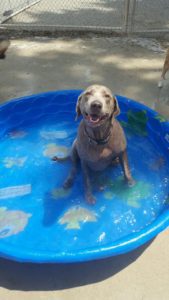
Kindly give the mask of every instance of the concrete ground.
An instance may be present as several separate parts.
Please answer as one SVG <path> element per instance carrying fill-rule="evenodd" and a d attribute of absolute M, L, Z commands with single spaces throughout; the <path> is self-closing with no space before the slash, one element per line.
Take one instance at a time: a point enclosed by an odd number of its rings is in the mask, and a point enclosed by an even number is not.
<path fill-rule="evenodd" d="M 110 38 L 93 38 L 88 39 L 75 39 L 71 40 L 62 38 L 53 39 L 41 38 L 13 40 L 5 61 L 0 61 L 0 98 L 2 102 L 12 98 L 44 91 L 62 89 L 74 89 L 83 88 L 93 83 L 105 84 L 111 88 L 114 93 L 124 95 L 142 102 L 154 108 L 160 95 L 157 85 L 160 75 L 165 55 L 166 43 L 159 43 L 155 40 Z M 23 264 L 0 259 L 0 299 L 4 300 L 19 299 L 28 299 L 35 300 L 39 299 L 72 300 L 78 299 L 85 300 L 92 298 L 94 300 L 112 299 L 121 300 L 125 299 L 136 300 L 167 300 L 169 296 L 169 231 L 168 229 L 150 243 L 128 254 L 94 262 L 71 265 L 47 265 Z"/>

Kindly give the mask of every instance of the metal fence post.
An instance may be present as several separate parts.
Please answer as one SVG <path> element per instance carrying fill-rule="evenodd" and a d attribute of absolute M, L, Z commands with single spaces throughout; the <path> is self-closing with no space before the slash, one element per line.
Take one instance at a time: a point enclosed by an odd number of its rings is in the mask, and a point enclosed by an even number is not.
<path fill-rule="evenodd" d="M 129 23 L 129 18 L 130 4 L 130 0 L 125 0 L 124 16 L 124 31 L 127 35 L 128 31 Z"/>
<path fill-rule="evenodd" d="M 132 0 L 131 7 L 131 13 L 130 28 L 130 29 L 131 34 L 134 30 L 135 21 L 136 7 L 136 1 L 138 0 Z"/>

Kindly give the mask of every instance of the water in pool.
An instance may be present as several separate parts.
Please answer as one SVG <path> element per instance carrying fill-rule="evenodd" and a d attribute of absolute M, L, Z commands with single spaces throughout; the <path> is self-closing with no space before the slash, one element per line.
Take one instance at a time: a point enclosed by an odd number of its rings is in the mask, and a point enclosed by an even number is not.
<path fill-rule="evenodd" d="M 136 181 L 136 185 L 130 189 L 124 183 L 122 171 L 120 166 L 114 167 L 97 174 L 92 174 L 92 183 L 94 194 L 97 200 L 95 205 L 91 206 L 85 202 L 83 190 L 83 181 L 80 168 L 73 187 L 69 190 L 64 190 L 62 186 L 71 166 L 71 162 L 58 163 L 51 160 L 54 155 L 65 156 L 69 153 L 71 145 L 76 135 L 78 124 L 73 121 L 74 113 L 72 109 L 72 117 L 68 118 L 66 113 L 62 113 L 48 117 L 43 116 L 30 125 L 22 124 L 16 128 L 8 129 L 1 139 L 0 146 L 1 159 L 0 170 L 0 239 L 14 247 L 16 244 L 31 250 L 41 251 L 68 252 L 99 246 L 107 245 L 140 230 L 150 224 L 163 210 L 168 200 L 169 177 L 167 172 L 168 164 L 167 157 L 157 143 L 153 142 L 144 134 L 139 134 L 123 121 L 121 122 L 127 136 L 129 161 L 132 174 Z"/>
<path fill-rule="evenodd" d="M 115 167 L 101 173 L 93 174 L 92 181 L 94 192 L 98 202 L 92 207 L 85 203 L 83 192 L 83 182 L 80 168 L 73 188 L 66 191 L 61 187 L 70 169 L 70 162 L 55 163 L 50 160 L 55 155 L 64 156 L 68 154 L 73 140 L 76 134 L 77 128 L 69 122 L 60 121 L 53 124 L 49 123 L 44 126 L 12 131 L 1 141 L 1 180 L 0 199 L 1 207 L 8 208 L 1 213 L 2 216 L 13 210 L 26 212 L 23 218 L 29 218 L 26 222 L 24 231 L 16 237 L 10 228 L 11 224 L 1 225 L 0 237 L 12 236 L 10 242 L 23 238 L 23 234 L 27 236 L 24 244 L 32 245 L 32 239 L 36 245 L 36 249 L 41 248 L 57 249 L 64 248 L 69 244 L 69 248 L 80 248 L 88 245 L 93 246 L 97 243 L 106 244 L 140 229 L 152 222 L 161 211 L 166 200 L 166 191 L 168 187 L 168 178 L 165 159 L 164 155 L 146 138 L 128 134 L 128 150 L 131 170 L 137 184 L 132 188 L 128 188 L 123 181 L 122 171 L 120 167 Z"/>

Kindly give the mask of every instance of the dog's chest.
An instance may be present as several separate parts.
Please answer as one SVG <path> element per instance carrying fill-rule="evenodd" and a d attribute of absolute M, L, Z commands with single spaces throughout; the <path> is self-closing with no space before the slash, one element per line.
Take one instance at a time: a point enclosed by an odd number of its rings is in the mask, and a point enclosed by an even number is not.
<path fill-rule="evenodd" d="M 86 143 L 78 143 L 78 152 L 80 159 L 82 159 L 86 161 L 95 162 L 99 162 L 103 160 L 108 160 L 112 159 L 112 155 L 113 155 L 112 149 L 108 146 L 94 145 L 93 144 L 86 141 Z"/>
<path fill-rule="evenodd" d="M 89 168 L 95 171 L 99 171 L 103 170 L 109 166 L 114 158 L 116 157 L 115 152 L 110 148 L 108 144 L 103 146 L 99 145 L 94 145 L 86 140 L 87 141 L 83 140 L 83 143 L 78 143 L 77 141 L 77 148 L 78 154 L 81 160 L 85 161 Z"/>
<path fill-rule="evenodd" d="M 78 132 L 76 144 L 78 154 L 80 159 L 86 162 L 90 168 L 94 169 L 95 170 L 101 170 L 109 166 L 114 158 L 118 157 L 121 152 L 125 150 L 126 146 L 125 135 L 124 137 L 123 131 L 118 122 L 115 122 L 113 128 L 112 126 L 110 137 L 108 141 L 104 144 L 98 144 L 92 141 L 91 140 L 84 132 L 84 128 L 82 123 Z"/>

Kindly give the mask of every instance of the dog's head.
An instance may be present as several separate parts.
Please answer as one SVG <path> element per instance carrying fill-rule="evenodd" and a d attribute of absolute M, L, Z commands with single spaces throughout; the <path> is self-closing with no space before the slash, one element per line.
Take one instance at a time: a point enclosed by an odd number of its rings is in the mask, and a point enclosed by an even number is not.
<path fill-rule="evenodd" d="M 102 124 L 107 120 L 118 115 L 120 111 L 116 97 L 112 95 L 111 91 L 106 87 L 105 86 L 97 85 L 93 85 L 89 87 L 82 93 L 81 93 L 79 97 L 76 106 L 76 114 L 77 112 L 76 120 L 81 114 L 89 126 L 94 127 L 100 126 Z"/>

